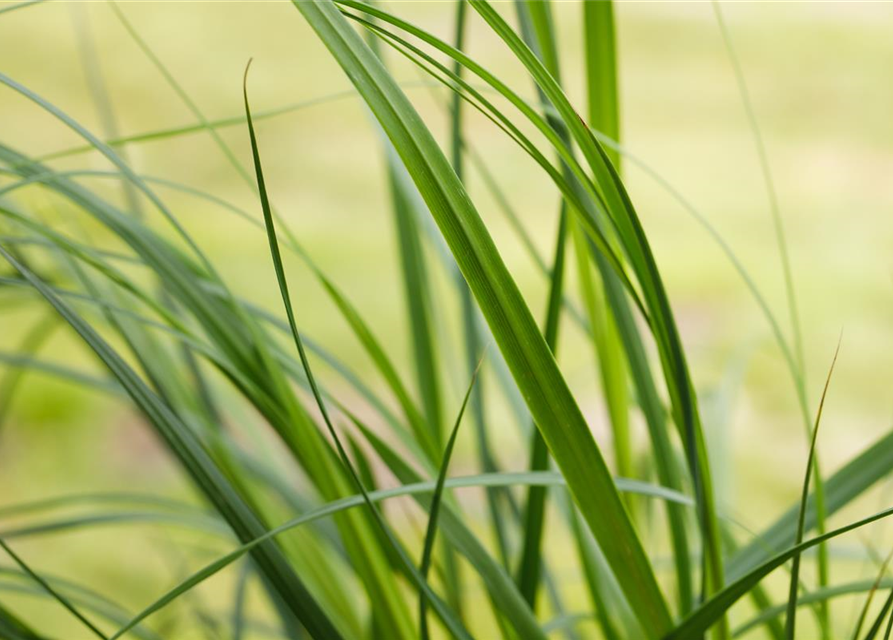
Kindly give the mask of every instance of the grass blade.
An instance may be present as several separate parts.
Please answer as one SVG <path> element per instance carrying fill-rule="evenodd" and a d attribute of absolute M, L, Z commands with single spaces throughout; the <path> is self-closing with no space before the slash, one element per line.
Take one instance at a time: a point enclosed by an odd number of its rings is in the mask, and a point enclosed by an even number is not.
<path fill-rule="evenodd" d="M 480 366 L 483 361 L 482 358 L 474 372 L 463 400 L 444 452 L 429 510 L 429 518 L 424 541 L 422 558 L 420 564 L 420 573 L 426 580 L 430 567 L 436 534 L 439 512 L 450 460 L 464 413 L 475 385 Z M 428 640 L 429 636 L 427 617 L 427 598 L 424 592 L 420 592 L 419 609 L 420 637 L 424 640 Z"/>
<path fill-rule="evenodd" d="M 817 437 L 823 408 L 831 378 L 840 348 L 839 340 L 825 383 L 817 412 L 815 424 L 812 431 L 812 435 L 801 497 L 800 508 L 795 539 L 795 546 L 800 544 L 803 540 L 805 524 L 805 513 L 809 491 L 809 487 L 816 450 Z M 799 581 L 800 555 L 793 556 L 785 631 L 788 640 L 795 640 L 795 627 Z"/>
<path fill-rule="evenodd" d="M 605 462 L 577 405 L 529 311 L 483 223 L 440 149 L 402 92 L 331 2 L 294 3 L 347 73 L 391 139 L 430 210 L 472 290 L 536 422 L 561 470 L 565 473 L 574 496 L 607 557 L 621 578 L 621 584 L 640 616 L 649 637 L 658 637 L 670 628 L 669 616 L 651 567 L 611 480 Z"/>
<path fill-rule="evenodd" d="M 104 640 L 108 640 L 108 637 L 87 618 L 68 599 L 55 589 L 37 573 L 16 553 L 9 547 L 5 540 L 0 537 L 0 546 L 13 560 L 22 570 L 55 600 L 68 611 L 95 636 Z"/>
<path fill-rule="evenodd" d="M 192 478 L 229 524 L 241 540 L 256 538 L 265 530 L 255 515 L 241 499 L 188 427 L 157 397 L 111 347 L 88 324 L 31 272 L 12 257 L 4 247 L 0 246 L 0 253 L 56 310 L 63 319 L 75 330 L 118 380 L 136 404 L 144 413 Z M 277 547 L 265 544 L 254 553 L 256 562 L 270 584 L 283 598 L 293 613 L 315 638 L 341 638 L 335 627 L 297 576 L 291 570 Z"/>
<path fill-rule="evenodd" d="M 366 491 L 349 458 L 334 427 L 310 367 L 300 334 L 297 328 L 274 224 L 272 211 L 265 186 L 259 150 L 251 117 L 247 91 L 247 76 L 250 65 L 250 60 L 243 81 L 243 90 L 245 109 L 257 180 L 258 191 L 261 201 L 272 257 L 283 304 L 285 308 L 291 332 L 315 400 L 328 430 L 335 444 L 342 462 L 360 491 L 375 520 L 387 537 L 421 591 L 432 600 L 433 606 L 450 631 L 461 640 L 470 640 L 471 636 L 462 624 L 444 604 L 433 593 L 427 583 L 406 555 L 401 545 L 396 540 Z"/>
<path fill-rule="evenodd" d="M 886 509 L 867 517 L 817 536 L 785 550 L 773 556 L 727 586 L 696 609 L 666 636 L 664 640 L 686 640 L 702 634 L 720 619 L 731 606 L 770 573 L 804 551 L 844 534 L 868 525 L 893 515 L 893 509 Z"/>

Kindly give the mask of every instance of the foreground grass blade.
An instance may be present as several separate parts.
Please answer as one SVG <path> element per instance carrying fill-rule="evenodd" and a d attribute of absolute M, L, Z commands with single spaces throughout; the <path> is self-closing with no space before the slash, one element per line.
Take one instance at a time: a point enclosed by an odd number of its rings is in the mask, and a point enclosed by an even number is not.
<path fill-rule="evenodd" d="M 473 292 L 533 416 L 585 517 L 641 620 L 648 637 L 660 637 L 671 627 L 668 611 L 649 562 L 614 487 L 603 458 L 582 415 L 528 309 L 480 217 L 435 141 L 395 82 L 330 1 L 294 3 L 348 75 L 387 133 L 422 195 Z"/>
<path fill-rule="evenodd" d="M 801 497 L 800 508 L 795 539 L 795 546 L 800 544 L 803 540 L 805 525 L 805 513 L 809 491 L 809 487 L 816 450 L 817 438 L 824 404 L 830 382 L 840 349 L 840 342 L 838 342 L 821 396 L 813 429 Z M 799 582 L 799 573 L 801 556 L 798 554 L 793 557 L 788 602 L 785 632 L 787 640 L 794 640 Z"/>
<path fill-rule="evenodd" d="M 518 578 L 519 589 L 535 612 L 541 568 L 544 564 L 542 545 L 545 527 L 546 503 L 547 493 L 545 488 L 535 487 L 528 492 L 524 515 L 524 536 Z M 568 204 L 563 198 L 560 207 L 552 265 L 549 276 L 549 287 L 543 335 L 548 348 L 557 360 L 557 343 L 560 324 L 565 276 Z M 557 46 L 552 35 L 552 20 L 548 3 L 515 2 L 525 39 L 541 58 L 556 78 L 559 74 Z M 549 467 L 549 454 L 547 445 L 539 431 L 534 428 L 531 436 L 528 468 L 533 471 L 544 470 Z M 566 137 L 566 132 L 559 122 L 553 122 L 553 127 L 558 135 Z M 548 103 L 544 100 L 544 108 Z"/>
<path fill-rule="evenodd" d="M 440 507 L 449 465 L 461 422 L 474 387 L 479 372 L 481 360 L 478 366 L 473 373 L 472 378 L 465 395 L 442 457 L 442 460 L 429 510 L 429 519 L 424 541 L 422 558 L 420 564 L 420 572 L 423 578 L 427 579 L 432 557 Z M 423 640 L 428 640 L 429 634 L 427 619 L 427 598 L 424 592 L 420 592 L 419 601 L 419 614 L 420 636 Z"/>
<path fill-rule="evenodd" d="M 699 522 L 705 550 L 703 555 L 705 591 L 710 594 L 723 585 L 723 562 L 706 447 L 700 421 L 696 395 L 692 384 L 678 330 L 656 262 L 638 216 L 626 190 L 600 144 L 592 135 L 554 79 L 487 0 L 469 0 L 471 4 L 500 37 L 534 77 L 539 87 L 554 105 L 572 137 L 579 146 L 596 179 L 607 215 L 617 232 L 637 277 L 647 303 L 651 327 L 656 339 L 672 403 L 674 417 L 682 438 L 699 508 Z M 725 635 L 725 621 L 720 625 L 720 636 Z"/>
<path fill-rule="evenodd" d="M 477 369 L 476 362 L 483 346 L 482 326 L 472 292 L 456 266 L 455 280 L 461 300 L 463 332 L 466 366 L 470 373 Z M 477 451 L 481 470 L 488 473 L 499 471 L 490 443 L 490 436 L 486 427 L 485 395 L 482 381 L 479 377 L 470 399 L 471 410 L 477 443 Z M 453 92 L 449 105 L 450 125 L 450 161 L 457 178 L 464 183 L 465 169 L 465 152 L 467 148 L 462 137 L 463 121 L 463 100 L 458 92 Z M 509 550 L 505 519 L 500 510 L 501 499 L 513 508 L 514 497 L 509 493 L 488 489 L 486 493 L 490 522 L 496 541 L 499 557 L 504 567 L 510 567 Z M 467 1 L 459 0 L 456 7 L 454 48 L 461 51 L 464 45 L 467 21 Z M 452 67 L 457 77 L 462 78 L 463 66 L 457 62 Z"/>

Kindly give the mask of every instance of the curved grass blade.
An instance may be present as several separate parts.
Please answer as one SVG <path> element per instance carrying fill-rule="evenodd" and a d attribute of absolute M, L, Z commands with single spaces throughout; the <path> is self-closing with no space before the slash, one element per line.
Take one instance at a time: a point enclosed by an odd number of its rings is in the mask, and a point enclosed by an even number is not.
<path fill-rule="evenodd" d="M 301 526 L 346 510 L 367 505 L 366 497 L 359 494 L 336 500 L 314 509 L 271 530 L 256 539 L 244 544 L 202 568 L 178 584 L 138 614 L 109 640 L 116 640 L 136 625 L 174 601 L 178 596 L 208 579 L 251 551 L 256 547 L 286 532 Z M 482 474 L 447 479 L 444 483 L 445 489 L 526 486 L 534 484 L 567 488 L 567 482 L 559 472 L 538 472 L 504 473 Z M 630 492 L 660 500 L 691 507 L 694 503 L 687 496 L 666 488 L 637 481 L 619 478 L 615 480 L 618 492 Z M 399 487 L 374 491 L 367 494 L 369 500 L 376 502 L 403 496 L 428 494 L 434 492 L 436 481 L 426 481 L 407 484 Z M 448 508 L 441 515 L 445 528 L 451 515 Z M 540 635 L 527 637 L 545 637 Z"/>
<path fill-rule="evenodd" d="M 246 115 L 259 192 L 274 266 L 283 303 L 294 340 L 297 349 L 315 400 L 328 430 L 335 444 L 342 463 L 349 472 L 354 483 L 361 492 L 376 522 L 387 537 L 421 591 L 432 600 L 432 605 L 452 634 L 461 640 L 471 640 L 471 636 L 461 623 L 445 605 L 433 593 L 427 583 L 406 555 L 402 547 L 395 538 L 378 510 L 374 505 L 348 456 L 334 427 L 310 367 L 300 334 L 297 328 L 275 229 L 272 212 L 265 185 L 258 146 L 250 112 L 247 90 L 247 76 L 250 65 L 249 61 L 243 82 L 243 91 Z"/>
<path fill-rule="evenodd" d="M 665 636 L 665 640 L 686 640 L 704 633 L 723 616 L 728 609 L 770 573 L 804 551 L 844 534 L 893 515 L 893 508 L 881 511 L 852 523 L 817 536 L 785 550 L 773 556 L 727 586 L 696 609 L 668 634 Z"/>
<path fill-rule="evenodd" d="M 801 498 L 797 529 L 795 540 L 795 546 L 800 544 L 803 540 L 805 524 L 805 513 L 809 491 L 809 487 L 816 451 L 817 437 L 825 400 L 830 382 L 840 349 L 840 341 L 839 341 L 827 376 L 818 408 L 809 451 Z M 785 631 L 788 640 L 795 640 L 795 630 L 798 590 L 799 584 L 800 555 L 796 554 L 793 559 L 791 573 Z"/>
<path fill-rule="evenodd" d="M 423 552 L 419 570 L 422 577 L 426 579 L 430 568 L 437 528 L 437 524 L 441 501 L 449 465 L 461 422 L 475 384 L 483 358 L 481 359 L 473 374 L 442 457 L 442 460 L 429 510 L 429 518 L 423 545 Z M 422 591 L 419 597 L 419 613 L 420 637 L 424 640 L 428 640 L 429 634 L 427 619 L 427 595 Z"/>
<path fill-rule="evenodd" d="M 879 582 L 875 579 L 863 580 L 816 589 L 801 595 L 798 599 L 798 607 L 810 606 L 819 602 L 827 602 L 835 598 L 848 595 L 865 593 L 873 589 L 882 588 L 886 589 L 893 588 L 893 579 L 887 577 Z M 733 637 L 743 636 L 757 627 L 777 618 L 786 612 L 787 604 L 768 606 L 758 615 L 743 623 L 733 630 Z"/>
<path fill-rule="evenodd" d="M 581 199 L 559 170 L 553 166 L 520 129 L 477 90 L 442 64 L 399 36 L 343 9 L 345 17 L 356 21 L 384 37 L 412 61 L 419 65 L 417 57 L 447 77 L 463 90 L 460 94 L 466 99 L 465 92 L 475 99 L 467 101 L 510 137 L 547 172 L 564 197 L 574 203 L 573 210 L 585 212 L 582 218 L 586 231 L 622 282 L 648 323 L 648 313 L 599 225 L 595 223 L 589 201 Z M 589 198 L 599 201 L 600 196 L 589 178 L 562 140 L 546 119 L 498 79 L 460 51 L 429 33 L 388 13 L 354 0 L 337 0 L 337 4 L 361 11 L 408 32 L 434 47 L 479 76 L 512 104 L 548 139 L 563 161 L 572 171 Z M 420 65 L 423 70 L 437 77 L 437 73 L 431 71 L 428 66 Z"/>

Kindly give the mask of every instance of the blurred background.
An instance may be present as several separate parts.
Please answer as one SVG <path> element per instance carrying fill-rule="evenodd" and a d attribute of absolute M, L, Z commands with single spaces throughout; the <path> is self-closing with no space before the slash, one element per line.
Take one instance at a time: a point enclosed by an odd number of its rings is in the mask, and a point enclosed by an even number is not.
<path fill-rule="evenodd" d="M 890 429 L 893 408 L 893 108 L 893 5 L 850 2 L 752 3 L 722 5 L 761 129 L 786 233 L 804 338 L 810 408 L 814 412 L 839 334 L 844 336 L 818 443 L 824 471 L 829 472 Z M 247 59 L 254 58 L 248 89 L 256 112 L 297 104 L 304 107 L 257 123 L 271 197 L 311 255 L 359 308 L 407 376 L 410 344 L 380 135 L 347 80 L 290 2 L 120 2 L 117 7 L 207 119 L 242 118 L 241 78 Z M 755 139 L 714 12 L 709 2 L 616 2 L 620 74 L 622 143 L 695 207 L 726 240 L 763 293 L 789 338 L 791 332 L 779 252 Z M 720 508 L 755 532 L 771 522 L 798 497 L 808 448 L 791 381 L 769 327 L 743 281 L 708 232 L 651 176 L 627 160 L 622 169 L 668 287 L 700 396 L 720 482 Z M 105 2 L 48 2 L 0 14 L 0 71 L 50 101 L 104 140 L 197 124 L 195 117 Z M 128 403 L 32 370 L 2 411 L 6 419 L 0 428 L 0 506 L 62 494 L 106 490 L 145 491 L 194 501 L 185 479 Z M 36 564 L 108 590 L 134 609 L 146 603 L 197 563 L 227 548 L 159 525 L 92 527 L 32 538 L 18 546 Z M 157 190 L 239 294 L 279 314 L 279 298 L 264 234 L 219 206 L 160 185 Z M 468 112 L 465 137 L 485 161 L 544 258 L 551 259 L 559 197 L 534 164 L 482 116 Z M 183 182 L 261 216 L 253 194 L 205 131 L 125 146 L 126 159 L 142 174 Z M 287 264 L 300 327 L 362 375 L 373 368 L 304 265 L 289 257 Z M 84 144 L 78 136 L 38 106 L 0 87 L 0 139 L 11 146 L 41 157 Z M 469 191 L 537 318 L 544 316 L 545 282 L 478 172 L 469 171 Z M 591 350 L 573 348 L 577 329 L 566 321 L 557 356 L 601 443 L 608 434 Z M 578 2 L 555 2 L 565 87 L 583 111 L 581 7 Z M 437 136 L 446 142 L 446 93 L 395 53 L 386 52 L 388 62 Z M 472 12 L 467 51 L 525 96 L 534 97 L 531 81 Z M 50 311 L 11 301 L 0 315 L 0 349 L 11 354 Z M 93 375 L 103 371 L 67 327 L 59 325 L 39 357 Z M 452 40 L 452 2 L 390 2 L 389 9 Z M 515 428 L 490 426 L 504 468 L 523 469 L 528 462 Z M 838 545 L 849 577 L 874 575 L 855 534 Z M 888 504 L 883 486 L 834 517 L 839 524 Z M 53 160 L 58 169 L 109 169 L 107 161 L 94 152 Z M 63 630 L 69 622 L 43 601 L 9 596 L 24 611 L 45 611 L 47 623 Z M 247 128 L 240 123 L 219 131 L 241 160 L 249 160 Z M 473 469 L 472 438 L 462 438 L 452 473 Z M 447 411 L 457 410 L 466 381 L 451 375 Z M 48 206 L 37 188 L 16 195 L 34 207 Z M 188 628 L 174 607 L 158 618 L 173 628 Z M 115 181 L 94 179 L 84 183 L 118 194 Z M 471 513 L 480 508 L 478 492 L 462 493 Z M 326 381 L 349 402 L 351 393 L 334 378 Z M 196 599 L 228 584 L 226 574 Z M 452 301 L 436 311 L 458 318 Z M 168 229 L 156 212 L 149 213 L 158 229 Z"/>

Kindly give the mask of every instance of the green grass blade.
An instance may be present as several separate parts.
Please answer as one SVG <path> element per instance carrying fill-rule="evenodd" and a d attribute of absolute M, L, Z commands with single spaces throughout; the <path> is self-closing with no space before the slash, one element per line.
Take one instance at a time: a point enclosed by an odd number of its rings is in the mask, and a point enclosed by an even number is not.
<path fill-rule="evenodd" d="M 398 86 L 330 2 L 294 3 L 345 70 L 384 128 L 418 187 L 476 297 L 495 338 L 556 461 L 567 478 L 573 494 L 608 559 L 621 577 L 621 584 L 640 615 L 649 637 L 658 637 L 670 628 L 669 614 L 650 565 L 614 487 L 604 461 L 588 427 L 526 305 L 479 216 L 443 154 Z"/>
<path fill-rule="evenodd" d="M 535 612 L 541 569 L 544 565 L 541 548 L 544 535 L 547 493 L 545 488 L 536 487 L 529 490 L 525 506 L 523 527 L 524 535 L 518 577 L 519 590 Z M 557 342 L 562 307 L 566 257 L 567 221 L 567 202 L 562 199 L 558 220 L 552 266 L 550 271 L 549 288 L 543 335 L 549 349 L 557 359 Z M 543 2 L 515 2 L 525 39 L 537 52 L 554 75 L 558 77 L 558 55 L 553 36 L 551 13 L 548 3 Z M 534 428 L 531 435 L 528 468 L 533 471 L 549 469 L 549 450 L 541 434 Z M 557 121 L 553 126 L 559 136 L 567 135 Z"/>
<path fill-rule="evenodd" d="M 536 599 L 543 559 L 541 553 L 542 540 L 545 526 L 545 510 L 547 493 L 544 487 L 530 488 L 525 506 L 523 530 L 524 538 L 518 577 L 519 589 L 534 611 L 536 609 Z M 563 288 L 566 240 L 567 236 L 567 215 L 562 202 L 562 209 L 560 213 L 543 336 L 549 349 L 554 355 L 556 351 Z M 549 465 L 549 452 L 545 441 L 539 431 L 534 429 L 531 439 L 529 469 L 533 471 L 547 470 Z"/>
<path fill-rule="evenodd" d="M 0 246 L 0 253 L 56 310 L 69 325 L 75 330 L 118 380 L 178 458 L 192 478 L 242 540 L 258 537 L 264 530 L 261 524 L 224 477 L 195 436 L 145 384 L 109 345 L 77 314 L 41 281 Z M 254 554 L 255 559 L 266 578 L 277 592 L 281 594 L 293 613 L 316 638 L 341 638 L 339 633 L 300 580 L 291 570 L 276 546 L 265 545 Z"/>
<path fill-rule="evenodd" d="M 33 631 L 23 622 L 10 612 L 0 603 L 0 635 L 11 640 L 49 640 L 47 637 L 40 635 Z"/>
<path fill-rule="evenodd" d="M 587 100 L 589 123 L 592 127 L 615 140 L 620 140 L 620 115 L 617 67 L 616 41 L 613 0 L 582 3 L 585 46 Z M 615 151 L 611 150 L 607 152 L 612 163 L 619 168 L 620 155 Z"/>
<path fill-rule="evenodd" d="M 789 548 L 773 556 L 727 586 L 697 608 L 666 636 L 664 640 L 684 640 L 695 637 L 705 632 L 722 617 L 729 608 L 771 572 L 803 552 L 827 541 L 893 515 L 893 509 L 887 509 L 839 528 L 827 532 Z"/>
<path fill-rule="evenodd" d="M 893 556 L 891 551 L 882 563 L 877 576 L 866 596 L 855 626 L 854 630 L 851 636 L 852 640 L 858 640 L 860 634 L 865 621 L 874 596 L 877 592 L 883 579 L 890 561 Z"/>
<path fill-rule="evenodd" d="M 606 210 L 617 230 L 643 291 L 651 317 L 650 323 L 658 345 L 677 424 L 683 440 L 699 506 L 699 521 L 705 548 L 705 589 L 710 594 L 724 583 L 721 549 L 715 513 L 711 478 L 696 399 L 678 332 L 655 260 L 635 210 L 623 185 L 601 146 L 590 132 L 550 74 L 486 0 L 471 0 L 472 5 L 497 33 L 533 76 L 539 86 L 557 109 L 565 125 L 585 156 L 605 200 Z"/>
<path fill-rule="evenodd" d="M 357 16 L 345 12 L 345 16 L 360 23 L 384 37 L 418 65 L 420 59 L 446 76 L 466 93 L 475 98 L 469 102 L 521 146 L 549 175 L 567 199 L 574 203 L 573 211 L 587 212 L 582 218 L 586 230 L 622 281 L 645 318 L 648 314 L 614 251 L 609 245 L 600 226 L 594 221 L 591 203 L 582 200 L 558 169 L 554 167 L 520 129 L 477 90 L 433 58 L 395 34 Z M 517 108 L 549 141 L 582 186 L 588 197 L 599 200 L 600 196 L 585 172 L 570 152 L 566 144 L 547 120 L 503 83 L 463 53 L 427 32 L 388 13 L 354 0 L 337 0 L 337 4 L 361 11 L 410 33 L 444 53 L 480 77 Z M 421 66 L 424 70 L 438 77 L 428 66 Z"/>
<path fill-rule="evenodd" d="M 57 602 L 68 611 L 84 626 L 94 635 L 104 640 L 108 640 L 108 637 L 92 622 L 67 598 L 54 588 L 28 565 L 19 555 L 10 548 L 6 541 L 0 538 L 0 546 L 13 560 L 21 569 Z"/>
<path fill-rule="evenodd" d="M 472 292 L 462 277 L 461 272 L 455 268 L 455 282 L 460 294 L 466 366 L 471 373 L 477 369 L 477 361 L 483 346 L 481 323 Z M 493 453 L 486 425 L 485 395 L 483 391 L 483 381 L 479 378 L 470 398 L 471 410 L 477 443 L 477 453 L 481 471 L 488 473 L 498 471 L 496 459 Z M 462 137 L 463 121 L 463 101 L 459 93 L 453 92 L 449 108 L 450 126 L 450 161 L 458 180 L 465 181 L 465 152 L 467 148 Z M 490 522 L 495 538 L 499 557 L 504 567 L 510 567 L 508 540 L 505 520 L 500 510 L 500 500 L 508 501 L 510 508 L 514 499 L 511 493 L 488 489 L 486 495 Z M 464 45 L 467 21 L 467 1 L 459 0 L 456 5 L 455 31 L 454 44 L 455 49 L 461 51 Z M 456 62 L 453 67 L 454 74 L 461 79 L 463 66 Z"/>
<path fill-rule="evenodd" d="M 865 635 L 864 640 L 874 640 L 877 636 L 884 621 L 887 617 L 893 603 L 893 590 L 892 588 L 881 610 L 869 630 Z M 891 623 L 888 623 L 888 631 L 889 629 Z"/>
<path fill-rule="evenodd" d="M 406 555 L 402 547 L 396 540 L 366 491 L 349 458 L 334 427 L 310 367 L 300 334 L 297 328 L 274 224 L 272 211 L 265 186 L 259 150 L 249 108 L 247 89 L 247 79 L 248 67 L 246 67 L 243 89 L 245 107 L 259 194 L 261 201 L 273 262 L 282 299 L 294 340 L 297 349 L 315 400 L 328 430 L 335 444 L 342 462 L 349 472 L 355 484 L 359 489 L 376 522 L 391 542 L 395 550 L 422 592 L 432 599 L 433 606 L 451 633 L 461 639 L 471 640 L 471 636 L 462 624 L 444 604 L 433 593 L 427 583 Z"/>
<path fill-rule="evenodd" d="M 449 465 L 461 422 L 476 382 L 479 370 L 480 364 L 474 371 L 443 454 L 442 460 L 429 510 L 429 518 L 423 545 L 423 551 L 419 570 L 422 577 L 426 579 L 430 568 L 436 535 L 439 512 Z M 419 603 L 419 613 L 420 637 L 424 640 L 428 640 L 429 634 L 427 619 L 427 598 L 424 592 L 420 592 Z"/>
<path fill-rule="evenodd" d="M 330 502 L 289 521 L 244 544 L 192 574 L 138 614 L 111 639 L 119 637 L 144 620 L 175 600 L 180 595 L 211 577 L 254 549 L 277 536 L 301 526 L 352 508 L 367 506 L 366 496 L 358 494 Z M 507 487 L 537 484 L 567 488 L 566 480 L 557 472 L 540 472 L 504 473 L 484 474 L 447 479 L 444 484 L 445 488 L 452 489 L 475 487 Z M 687 496 L 666 488 L 626 479 L 616 479 L 617 491 L 630 492 L 660 500 L 691 507 L 694 503 Z M 416 496 L 432 493 L 437 485 L 434 481 L 419 481 L 391 489 L 384 489 L 368 493 L 368 499 L 374 502 L 404 496 Z M 488 575 L 488 566 L 499 573 L 499 566 L 492 562 L 483 547 L 478 546 L 476 551 L 469 550 L 468 556 L 490 586 L 493 593 L 502 596 L 492 575 Z M 448 504 L 444 504 L 444 510 L 441 516 L 444 532 L 455 539 L 457 547 L 466 544 L 478 544 L 476 539 L 470 532 L 462 536 L 457 535 L 462 525 L 451 511 Z M 525 638 L 545 638 L 527 609 L 534 626 L 526 626 L 520 615 L 510 619 L 513 625 L 527 634 Z M 403 471 L 418 477 L 408 466 L 402 466 Z M 511 580 L 506 575 L 504 584 L 512 585 Z M 516 601 L 526 606 L 519 594 Z M 380 439 L 375 444 L 386 446 Z M 516 609 L 518 615 L 524 609 Z"/>
<path fill-rule="evenodd" d="M 838 343 L 825 383 L 818 407 L 815 424 L 812 431 L 812 435 L 801 496 L 800 508 L 795 539 L 795 546 L 800 544 L 803 540 L 805 525 L 805 513 L 809 491 L 809 487 L 816 450 L 817 437 L 823 408 L 830 382 L 839 352 L 840 342 Z M 785 631 L 788 640 L 795 640 L 795 630 L 798 590 L 799 584 L 800 554 L 794 556 L 792 563 Z"/>

